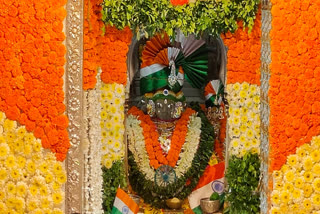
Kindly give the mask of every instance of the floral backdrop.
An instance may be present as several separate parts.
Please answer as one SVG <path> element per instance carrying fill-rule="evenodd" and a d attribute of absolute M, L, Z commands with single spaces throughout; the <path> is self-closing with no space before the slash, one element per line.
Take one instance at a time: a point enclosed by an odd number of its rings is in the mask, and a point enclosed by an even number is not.
<path fill-rule="evenodd" d="M 319 201 L 318 190 L 318 157 L 318 137 L 314 137 L 320 134 L 320 87 L 318 83 L 320 80 L 320 63 L 319 52 L 320 44 L 319 40 L 320 14 L 319 12 L 320 6 L 319 2 L 308 1 L 287 2 L 276 0 L 271 0 L 273 5 L 271 10 L 272 18 L 272 29 L 270 34 L 271 40 L 271 54 L 272 60 L 271 67 L 271 74 L 269 95 L 270 101 L 270 126 L 269 130 L 270 136 L 270 170 L 273 179 L 270 183 L 270 188 L 273 188 L 271 213 L 281 213 L 296 209 L 301 210 L 305 213 L 311 213 L 315 210 L 318 210 Z"/>

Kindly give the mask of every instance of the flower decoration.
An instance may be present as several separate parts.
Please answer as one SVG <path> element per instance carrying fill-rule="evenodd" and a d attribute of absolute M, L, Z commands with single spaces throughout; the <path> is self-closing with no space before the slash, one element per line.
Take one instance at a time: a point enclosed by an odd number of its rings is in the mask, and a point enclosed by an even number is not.
<path fill-rule="evenodd" d="M 228 60 L 227 68 L 228 72 L 227 77 L 228 84 L 233 84 L 237 82 L 241 83 L 246 82 L 253 84 L 260 84 L 260 67 L 261 63 L 260 59 L 261 39 L 261 11 L 260 9 L 256 16 L 252 31 L 248 32 L 247 30 L 242 28 L 242 24 L 239 22 L 239 29 L 234 33 L 229 32 L 221 36 L 225 45 L 229 48 L 227 54 Z"/>
<path fill-rule="evenodd" d="M 64 193 L 61 186 L 65 183 L 67 178 L 66 173 L 61 162 L 57 161 L 53 153 L 49 152 L 43 150 L 40 140 L 36 139 L 33 133 L 28 132 L 24 126 L 18 126 L 16 122 L 6 118 L 5 114 L 0 111 L 0 130 L 3 130 L 0 134 L 0 183 L 2 190 L 0 194 L 0 213 L 14 212 L 19 213 L 63 213 L 61 209 L 64 198 Z"/>
<path fill-rule="evenodd" d="M 302 1 L 298 3 L 299 7 L 292 7 L 292 1 L 286 2 L 279 0 L 272 0 L 272 9 L 271 11 L 272 19 L 270 36 L 271 40 L 271 61 L 270 68 L 271 70 L 269 96 L 270 102 L 270 126 L 269 130 L 270 138 L 270 171 L 275 170 L 280 170 L 281 166 L 286 162 L 288 156 L 296 152 L 296 148 L 310 141 L 312 138 L 320 133 L 320 117 L 319 113 L 320 95 L 320 65 L 318 30 L 320 26 L 319 17 L 320 4 L 314 4 L 310 1 Z"/>
<path fill-rule="evenodd" d="M 29 1 L 23 0 L 16 2 L 2 0 L 0 3 L 1 7 L 1 16 L 7 17 L 0 20 L 1 27 L 0 32 L 0 110 L 5 113 L 10 120 L 14 120 L 25 126 L 26 130 L 34 133 L 35 137 L 40 138 L 44 148 L 49 149 L 56 154 L 57 159 L 61 161 L 65 159 L 70 144 L 67 130 L 68 122 L 67 116 L 63 114 L 65 111 L 64 99 L 63 80 L 66 48 L 63 43 L 65 36 L 63 32 L 63 21 L 66 16 L 66 12 L 64 8 L 66 1 L 37 1 L 31 4 Z"/>
<path fill-rule="evenodd" d="M 124 85 L 115 83 L 111 84 L 106 84 L 102 83 L 101 88 L 101 123 L 102 149 L 102 163 L 107 169 L 111 168 L 113 162 L 119 160 L 123 159 L 125 146 L 124 145 L 124 110 L 125 94 L 125 90 Z"/>
<path fill-rule="evenodd" d="M 244 156 L 247 151 L 250 151 L 254 153 L 259 153 L 260 141 L 260 117 L 259 113 L 260 105 L 260 90 L 259 86 L 253 85 L 246 82 L 241 84 L 237 83 L 227 85 L 227 90 L 229 101 L 230 106 L 229 111 L 230 117 L 228 118 L 229 130 L 230 143 L 229 150 L 231 154 L 240 157 Z"/>
<path fill-rule="evenodd" d="M 288 156 L 285 164 L 278 170 L 273 171 L 273 190 L 271 194 L 271 205 L 272 203 L 271 213 L 293 213 L 297 210 L 303 210 L 307 213 L 314 213 L 320 209 L 320 136 L 312 137 L 311 144 L 305 144 L 297 148 L 296 153 Z"/>

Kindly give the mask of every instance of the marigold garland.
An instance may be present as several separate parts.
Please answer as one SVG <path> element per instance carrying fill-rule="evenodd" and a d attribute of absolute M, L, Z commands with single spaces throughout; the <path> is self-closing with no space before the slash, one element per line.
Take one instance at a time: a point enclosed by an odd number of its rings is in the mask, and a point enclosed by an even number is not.
<path fill-rule="evenodd" d="M 61 162 L 57 161 L 53 153 L 49 152 L 45 152 L 42 148 L 40 140 L 36 139 L 33 133 L 28 132 L 24 126 L 18 126 L 16 122 L 6 118 L 5 114 L 0 111 L 0 184 L 1 188 L 0 195 L 0 213 L 49 213 L 62 214 L 62 203 L 64 199 L 64 193 L 61 186 L 65 183 L 67 178 L 66 173 Z"/>
<path fill-rule="evenodd" d="M 269 94 L 270 102 L 270 126 L 269 130 L 270 138 L 270 171 L 279 170 L 286 161 L 288 155 L 295 153 L 296 148 L 310 141 L 312 137 L 320 134 L 320 117 L 319 113 L 320 105 L 320 57 L 319 53 L 320 43 L 318 37 L 320 26 L 320 5 L 309 0 L 296 2 L 290 1 L 272 0 L 272 25 L 270 34 L 271 40 L 271 73 Z"/>
<path fill-rule="evenodd" d="M 30 4 L 28 0 L 14 1 L 0 0 L 0 7 L 0 110 L 6 113 L 8 118 L 16 121 L 25 126 L 28 131 L 32 131 L 37 138 L 41 138 L 43 148 L 49 149 L 56 154 L 58 160 L 63 161 L 70 146 L 68 134 L 67 130 L 68 122 L 67 116 L 63 114 L 65 110 L 63 86 L 63 81 L 65 58 L 65 47 L 63 43 L 65 36 L 63 32 L 63 21 L 66 16 L 66 12 L 64 8 L 66 0 L 42 1 L 37 1 Z"/>
<path fill-rule="evenodd" d="M 221 36 L 225 45 L 228 47 L 227 58 L 228 56 L 227 73 L 227 78 L 228 84 L 247 82 L 253 84 L 260 85 L 260 67 L 261 63 L 260 59 L 261 37 L 261 11 L 259 8 L 252 31 L 253 32 L 248 32 L 247 29 L 242 29 L 242 23 L 239 23 L 239 29 L 234 33 L 229 32 Z"/>
<path fill-rule="evenodd" d="M 175 166 L 178 160 L 180 152 L 185 140 L 187 133 L 188 127 L 187 127 L 190 115 L 197 113 L 193 109 L 187 108 L 183 113 L 176 125 L 172 136 L 170 149 L 167 156 L 164 155 L 161 148 L 158 140 L 159 136 L 155 125 L 151 119 L 149 115 L 146 115 L 140 110 L 136 107 L 132 107 L 127 113 L 136 116 L 140 119 L 141 123 L 140 125 L 143 129 L 143 134 L 145 139 L 146 147 L 149 157 L 151 166 L 156 169 L 161 165 L 169 165 L 173 167 Z"/>

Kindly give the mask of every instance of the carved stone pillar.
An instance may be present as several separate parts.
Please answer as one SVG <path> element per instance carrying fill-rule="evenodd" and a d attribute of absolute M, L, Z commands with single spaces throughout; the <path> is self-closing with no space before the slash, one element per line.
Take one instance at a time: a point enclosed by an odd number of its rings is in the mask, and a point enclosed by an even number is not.
<path fill-rule="evenodd" d="M 68 214 L 82 213 L 83 193 L 82 187 L 83 185 L 83 155 L 81 147 L 82 116 L 82 92 L 82 73 L 83 67 L 82 63 L 83 55 L 83 0 L 68 0 L 66 7 L 67 13 L 65 33 L 66 32 L 67 63 L 66 68 L 66 86 L 65 91 L 66 97 L 67 113 L 69 120 L 69 127 L 68 129 L 71 146 L 68 153 L 66 161 L 66 168 L 68 175 L 66 187 L 65 203 L 66 201 L 65 213 Z"/>
<path fill-rule="evenodd" d="M 271 4 L 270 0 L 262 0 L 262 20 L 261 31 L 262 35 L 261 40 L 261 90 L 260 92 L 261 96 L 260 100 L 261 100 L 260 114 L 261 122 L 261 159 L 262 159 L 260 188 L 261 192 L 260 198 L 261 198 L 261 214 L 267 214 L 269 209 L 268 199 L 269 193 L 268 185 L 269 183 L 269 175 L 268 171 L 269 161 L 269 120 L 270 114 L 269 99 L 268 94 L 269 88 L 270 70 L 269 66 L 271 62 L 270 34 L 271 26 L 271 19 L 272 21 L 271 12 Z"/>

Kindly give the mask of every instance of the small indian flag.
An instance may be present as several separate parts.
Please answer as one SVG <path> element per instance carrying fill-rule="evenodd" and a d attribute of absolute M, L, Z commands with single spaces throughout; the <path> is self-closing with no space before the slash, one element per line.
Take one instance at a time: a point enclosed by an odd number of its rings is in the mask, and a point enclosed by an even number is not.
<path fill-rule="evenodd" d="M 225 164 L 226 163 L 222 162 L 213 166 L 208 166 L 205 171 L 203 175 L 200 179 L 196 187 L 193 191 L 188 198 L 189 202 L 191 208 L 195 214 L 202 214 L 202 211 L 200 207 L 200 199 L 203 198 L 210 197 L 213 192 L 218 192 L 220 195 L 224 190 L 224 176 Z"/>
<path fill-rule="evenodd" d="M 130 197 L 126 192 L 119 188 L 118 188 L 112 211 L 111 210 L 111 214 L 135 214 L 139 211 L 139 207 Z"/>

